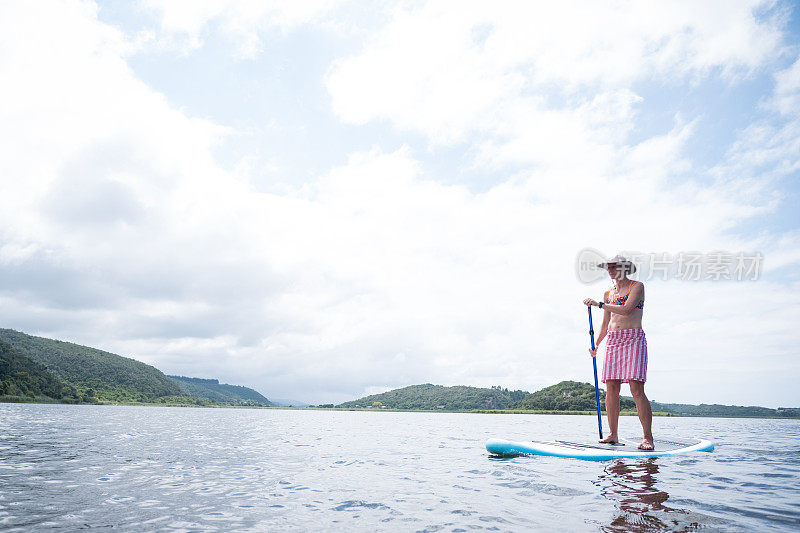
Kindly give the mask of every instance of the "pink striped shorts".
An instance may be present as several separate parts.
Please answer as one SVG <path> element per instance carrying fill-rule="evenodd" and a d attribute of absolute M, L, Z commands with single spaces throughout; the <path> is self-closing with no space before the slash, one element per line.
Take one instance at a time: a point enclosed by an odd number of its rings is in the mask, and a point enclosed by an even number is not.
<path fill-rule="evenodd" d="M 632 380 L 646 382 L 646 376 L 648 356 L 647 351 L 647 344 L 644 331 L 640 329 L 624 329 L 622 330 L 610 331 L 606 339 L 606 353 L 602 379 L 604 383 L 608 380 L 620 380 L 625 383 Z"/>

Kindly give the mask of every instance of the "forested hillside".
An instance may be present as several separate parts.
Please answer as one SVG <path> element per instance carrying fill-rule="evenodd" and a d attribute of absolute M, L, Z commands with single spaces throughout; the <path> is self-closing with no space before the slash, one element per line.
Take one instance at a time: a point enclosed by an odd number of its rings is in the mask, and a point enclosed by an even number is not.
<path fill-rule="evenodd" d="M 22 398 L 33 399 L 40 398 L 79 402 L 77 391 L 64 383 L 47 370 L 47 368 L 15 350 L 10 344 L 0 341 L 0 398 L 11 400 L 15 398 Z"/>
<path fill-rule="evenodd" d="M 483 388 L 464 386 L 453 386 L 447 387 L 440 385 L 425 384 L 406 387 L 344 403 L 339 406 L 345 408 L 370 407 L 377 402 L 382 406 L 393 409 L 406 409 L 464 411 L 476 409 L 505 409 L 525 397 L 528 393 L 524 391 L 511 391 L 499 387 Z"/>
<path fill-rule="evenodd" d="M 250 405 L 267 406 L 274 405 L 268 399 L 256 391 L 248 387 L 225 384 L 220 384 L 217 379 L 205 379 L 171 375 L 167 376 L 176 382 L 184 394 L 223 404 L 236 405 Z"/>
<path fill-rule="evenodd" d="M 218 380 L 165 375 L 157 369 L 144 363 L 101 350 L 72 343 L 28 335 L 11 329 L 0 329 L 0 401 L 57 401 L 69 403 L 114 402 L 134 402 L 168 404 L 259 406 L 275 405 L 255 390 L 242 386 L 221 384 Z M 483 411 L 523 410 L 542 411 L 578 411 L 591 412 L 596 409 L 594 386 L 588 383 L 564 381 L 532 393 L 498 387 L 484 388 L 466 386 L 414 385 L 342 403 L 341 408 L 384 408 L 406 410 Z M 653 411 L 685 416 L 800 418 L 800 409 L 733 406 L 714 404 L 696 405 L 653 402 Z M 631 410 L 636 408 L 632 398 L 622 396 L 621 408 Z M 604 410 L 605 391 L 600 389 L 601 406 Z"/>
<path fill-rule="evenodd" d="M 564 381 L 532 393 L 513 406 L 514 409 L 535 410 L 582 411 L 591 411 L 596 410 L 596 401 L 594 385 L 572 381 Z M 621 408 L 626 409 L 635 409 L 635 403 L 630 399 L 621 397 Z M 601 410 L 605 410 L 605 391 L 600 389 Z"/>
<path fill-rule="evenodd" d="M 81 397 L 95 397 L 100 400 L 152 402 L 161 397 L 178 396 L 182 394 L 179 386 L 156 368 L 141 362 L 97 349 L 66 342 L 28 335 L 11 329 L 0 329 L 0 340 L 10 344 L 16 351 L 42 365 L 52 374 L 67 385 L 74 387 Z"/>
<path fill-rule="evenodd" d="M 739 417 L 744 418 L 753 417 L 770 418 L 775 417 L 800 418 L 800 409 L 796 408 L 782 408 L 774 409 L 765 407 L 753 406 L 737 406 L 714 404 L 702 404 L 698 405 L 650 402 L 654 411 L 663 411 L 685 416 L 714 417 Z"/>

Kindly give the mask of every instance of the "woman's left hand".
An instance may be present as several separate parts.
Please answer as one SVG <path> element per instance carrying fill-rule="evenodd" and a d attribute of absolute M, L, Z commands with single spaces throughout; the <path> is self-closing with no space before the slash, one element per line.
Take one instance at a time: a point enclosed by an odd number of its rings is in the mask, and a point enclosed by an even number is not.
<path fill-rule="evenodd" d="M 598 306 L 598 302 L 590 298 L 588 298 L 583 301 L 583 303 L 584 305 L 589 306 Z"/>

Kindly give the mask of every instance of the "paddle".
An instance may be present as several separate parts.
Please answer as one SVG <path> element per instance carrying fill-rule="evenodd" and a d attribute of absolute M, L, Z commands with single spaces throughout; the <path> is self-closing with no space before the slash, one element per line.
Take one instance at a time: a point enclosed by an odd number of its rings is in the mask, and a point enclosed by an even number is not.
<path fill-rule="evenodd" d="M 599 389 L 597 373 L 596 357 L 592 357 L 594 373 L 595 392 L 598 421 L 598 427 L 600 439 L 601 441 L 603 439 L 602 428 L 602 421 L 599 394 Z M 592 320 L 592 313 L 591 306 L 587 306 L 590 327 L 589 331 L 591 342 L 591 349 L 595 350 L 594 334 Z"/>

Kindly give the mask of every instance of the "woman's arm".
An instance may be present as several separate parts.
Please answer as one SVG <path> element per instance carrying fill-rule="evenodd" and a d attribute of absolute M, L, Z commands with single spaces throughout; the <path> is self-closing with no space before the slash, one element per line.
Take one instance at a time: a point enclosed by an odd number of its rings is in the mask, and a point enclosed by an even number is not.
<path fill-rule="evenodd" d="M 608 326 L 610 322 L 611 315 L 610 311 L 606 310 L 607 303 L 604 303 L 603 308 L 604 314 L 596 345 L 598 347 L 607 334 L 608 330 Z M 604 302 L 608 302 L 608 290 L 604 295 Z"/>

